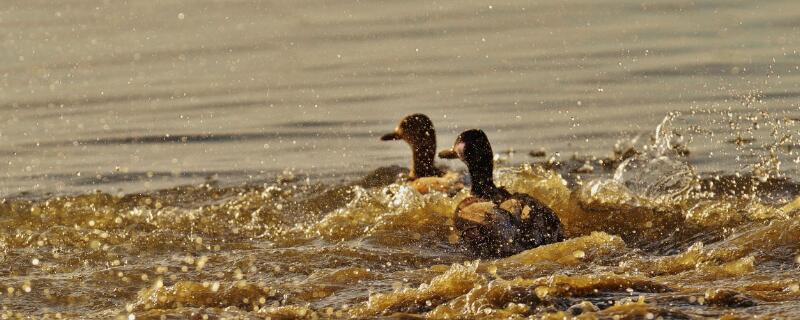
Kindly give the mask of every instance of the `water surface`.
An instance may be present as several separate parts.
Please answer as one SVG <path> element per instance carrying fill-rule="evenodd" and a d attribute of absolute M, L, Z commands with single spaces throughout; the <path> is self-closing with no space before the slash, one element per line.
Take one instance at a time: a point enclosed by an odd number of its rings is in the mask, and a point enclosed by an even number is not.
<path fill-rule="evenodd" d="M 735 158 L 748 155 L 723 150 L 731 135 L 749 135 L 740 128 L 730 131 L 727 119 L 718 115 L 731 110 L 736 116 L 764 111 L 771 116 L 756 134 L 755 147 L 773 143 L 768 122 L 785 117 L 797 118 L 800 68 L 797 4 L 793 1 L 579 1 L 563 2 L 405 1 L 401 3 L 345 1 L 291 1 L 47 2 L 8 2 L 1 14 L 4 67 L 0 71 L 0 159 L 7 167 L 0 181 L 0 191 L 7 195 L 23 192 L 82 192 L 89 189 L 130 192 L 200 182 L 210 176 L 236 183 L 268 178 L 288 168 L 325 177 L 350 177 L 386 164 L 406 164 L 406 146 L 375 142 L 405 114 L 424 111 L 434 119 L 442 142 L 450 142 L 463 128 L 485 128 L 498 150 L 530 151 L 542 148 L 569 157 L 574 153 L 605 156 L 617 140 L 651 132 L 669 111 L 684 111 L 687 124 L 718 135 L 712 142 L 702 138 L 693 145 L 692 159 L 706 170 L 741 170 Z M 798 165 L 786 161 L 783 169 L 794 174 Z M 695 115 L 693 110 L 707 110 L 711 118 Z M 518 163 L 530 160 L 525 156 L 513 159 Z"/>
<path fill-rule="evenodd" d="M 589 319 L 800 318 L 800 230 L 797 139 L 800 60 L 800 5 L 794 1 L 413 1 L 61 1 L 6 1 L 0 10 L 0 59 L 0 233 L 0 316 L 100 319 L 227 318 L 257 319 L 417 317 L 440 318 L 559 318 L 577 316 Z M 467 192 L 420 194 L 394 178 L 410 160 L 407 145 L 377 141 L 405 114 L 422 111 L 434 119 L 441 149 L 465 128 L 484 128 L 493 143 L 498 162 L 497 182 L 513 191 L 528 193 L 551 205 L 561 219 L 570 239 L 501 259 L 478 260 L 453 242 L 452 211 Z M 543 158 L 527 155 L 544 149 Z"/>

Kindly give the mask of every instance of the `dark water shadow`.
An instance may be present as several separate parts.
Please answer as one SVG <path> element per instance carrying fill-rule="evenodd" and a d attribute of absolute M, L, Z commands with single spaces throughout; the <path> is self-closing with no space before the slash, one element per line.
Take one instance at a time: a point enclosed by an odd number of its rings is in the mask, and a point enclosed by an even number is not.
<path fill-rule="evenodd" d="M 655 78 L 664 77 L 680 77 L 711 76 L 723 77 L 730 76 L 741 76 L 764 75 L 794 70 L 797 65 L 785 63 L 774 63 L 770 64 L 762 63 L 756 63 L 740 64 L 717 62 L 709 62 L 705 63 L 666 66 L 658 68 L 643 69 L 629 72 L 630 75 L 637 77 L 651 77 Z"/>
<path fill-rule="evenodd" d="M 295 132 L 285 131 L 283 132 L 247 133 L 213 134 L 188 134 L 166 135 L 154 135 L 123 137 L 106 137 L 100 138 L 69 141 L 60 141 L 40 143 L 40 146 L 51 147 L 63 147 L 81 145 L 97 146 L 110 145 L 157 144 L 184 144 L 207 143 L 223 143 L 249 141 L 268 141 L 294 139 L 327 139 L 350 138 L 370 138 L 375 135 L 363 132 L 341 133 L 343 132 Z M 27 144 L 20 147 L 33 147 L 33 144 Z"/>
<path fill-rule="evenodd" d="M 105 68 L 121 65 L 132 65 L 158 63 L 166 63 L 176 59 L 189 59 L 199 56 L 207 56 L 227 54 L 239 54 L 252 53 L 250 54 L 279 49 L 276 45 L 265 43 L 249 43 L 248 44 L 221 46 L 195 47 L 182 49 L 158 50 L 139 52 L 132 52 L 107 56 L 95 57 L 91 60 L 72 61 L 68 62 L 52 63 L 36 67 L 54 71 L 57 70 L 67 70 Z M 7 72 L 11 73 L 24 72 L 32 67 L 24 65 L 0 69 L 0 73 Z"/>
<path fill-rule="evenodd" d="M 657 13 L 655 12 L 666 13 L 683 14 L 701 11 L 713 11 L 733 9 L 740 9 L 751 5 L 755 2 L 747 1 L 728 0 L 723 2 L 695 1 L 657 1 L 643 1 L 642 3 L 633 5 L 627 5 L 626 8 L 631 11 L 650 12 Z"/>
<path fill-rule="evenodd" d="M 369 120 L 364 120 L 362 121 L 296 121 L 286 122 L 278 125 L 279 127 L 290 128 L 337 128 L 347 126 L 379 125 L 385 123 L 381 121 Z"/>

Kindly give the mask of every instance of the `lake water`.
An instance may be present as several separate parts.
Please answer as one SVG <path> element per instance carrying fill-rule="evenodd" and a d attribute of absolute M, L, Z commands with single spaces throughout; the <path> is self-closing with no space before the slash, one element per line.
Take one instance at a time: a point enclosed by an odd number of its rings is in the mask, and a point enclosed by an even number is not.
<path fill-rule="evenodd" d="M 497 149 L 532 150 L 542 148 L 568 156 L 573 154 L 606 155 L 617 140 L 651 132 L 669 111 L 683 111 L 686 124 L 717 134 L 717 140 L 694 142 L 692 159 L 708 170 L 739 170 L 733 158 L 752 155 L 727 150 L 724 142 L 739 134 L 749 139 L 746 123 L 761 122 L 754 149 L 769 144 L 770 120 L 798 116 L 800 62 L 797 5 L 794 1 L 635 1 L 509 2 L 455 1 L 421 2 L 295 1 L 174 1 L 162 3 L 76 2 L 45 3 L 30 1 L 9 3 L 1 14 L 4 68 L 0 71 L 0 161 L 7 166 L 0 182 L 0 192 L 7 195 L 22 192 L 80 192 L 91 189 L 130 192 L 201 181 L 210 175 L 234 182 L 263 179 L 288 168 L 324 176 L 350 176 L 387 164 L 406 164 L 407 147 L 376 141 L 405 114 L 424 111 L 435 121 L 442 142 L 450 142 L 463 128 L 485 128 Z M 738 119 L 742 127 L 731 131 L 725 111 L 737 116 L 769 112 L 767 120 Z M 795 173 L 798 165 L 787 161 L 783 169 Z M 782 135 L 795 133 L 796 125 L 781 129 Z M 710 114 L 694 115 L 693 110 L 707 110 Z"/>
<path fill-rule="evenodd" d="M 223 317 L 262 318 L 383 316 L 398 312 L 433 317 L 558 316 L 580 302 L 593 303 L 593 317 L 687 318 L 731 316 L 799 317 L 800 216 L 792 202 L 798 194 L 800 107 L 800 1 L 677 0 L 480 1 L 177 1 L 2 1 L 0 21 L 0 175 L 0 303 L 5 314 L 76 317 Z M 414 194 L 402 185 L 360 181 L 365 175 L 392 165 L 407 166 L 410 156 L 406 144 L 377 141 L 405 115 L 416 112 L 428 113 L 436 125 L 440 150 L 465 128 L 485 129 L 502 164 L 499 179 L 512 189 L 537 195 L 557 210 L 571 239 L 563 244 L 537 248 L 511 258 L 478 262 L 448 242 L 449 219 L 460 196 Z M 605 168 L 597 161 L 610 156 L 615 148 L 640 150 L 643 158 L 665 155 L 670 162 L 653 170 Z M 679 196 L 662 177 L 688 177 Z M 660 145 L 680 150 L 656 154 Z M 545 158 L 527 155 L 543 148 Z"/>

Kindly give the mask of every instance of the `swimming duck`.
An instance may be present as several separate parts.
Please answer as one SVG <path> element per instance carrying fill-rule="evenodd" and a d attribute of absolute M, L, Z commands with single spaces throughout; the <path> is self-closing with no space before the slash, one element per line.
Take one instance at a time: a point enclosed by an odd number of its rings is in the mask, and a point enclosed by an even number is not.
<path fill-rule="evenodd" d="M 414 188 L 421 193 L 427 193 L 431 190 L 436 190 L 446 192 L 453 188 L 459 179 L 457 173 L 448 173 L 435 166 L 434 161 L 436 154 L 436 136 L 434 127 L 432 122 L 425 114 L 417 113 L 404 117 L 393 132 L 386 134 L 381 137 L 382 141 L 403 140 L 412 148 L 412 165 L 408 177 L 408 179 Z"/>
<path fill-rule="evenodd" d="M 474 129 L 462 132 L 457 138 L 453 148 L 440 152 L 438 157 L 446 159 L 460 159 L 467 165 L 472 184 L 469 197 L 460 202 L 455 211 L 455 227 L 459 233 L 459 241 L 478 256 L 499 257 L 511 255 L 532 248 L 547 244 L 561 241 L 565 239 L 559 218 L 550 208 L 540 201 L 526 194 L 512 193 L 501 187 L 496 186 L 493 181 L 493 152 L 488 138 L 482 130 Z"/>

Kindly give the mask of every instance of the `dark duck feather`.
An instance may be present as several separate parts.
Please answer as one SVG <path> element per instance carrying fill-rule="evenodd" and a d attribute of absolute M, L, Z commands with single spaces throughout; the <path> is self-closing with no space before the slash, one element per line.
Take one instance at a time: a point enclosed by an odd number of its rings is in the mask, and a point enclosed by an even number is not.
<path fill-rule="evenodd" d="M 439 153 L 440 158 L 451 159 L 459 158 L 467 165 L 472 184 L 469 197 L 460 202 L 455 213 L 455 226 L 460 235 L 460 242 L 477 255 L 485 257 L 503 257 L 543 245 L 563 241 L 565 238 L 560 220 L 552 210 L 540 201 L 526 194 L 516 193 L 512 194 L 502 187 L 497 187 L 493 181 L 493 153 L 489 140 L 482 130 L 473 129 L 462 132 L 456 140 L 453 148 Z"/>

